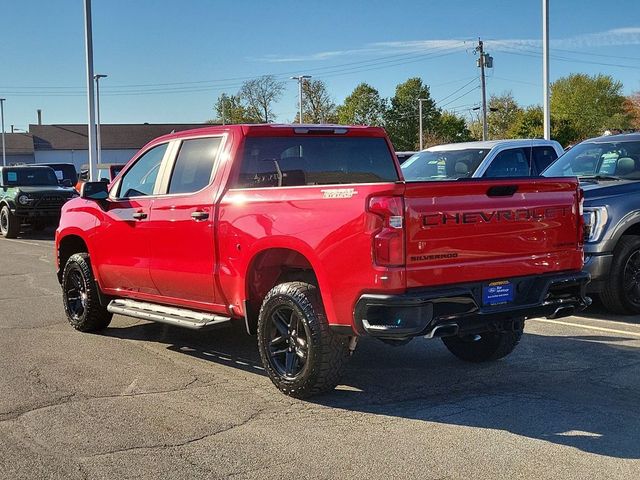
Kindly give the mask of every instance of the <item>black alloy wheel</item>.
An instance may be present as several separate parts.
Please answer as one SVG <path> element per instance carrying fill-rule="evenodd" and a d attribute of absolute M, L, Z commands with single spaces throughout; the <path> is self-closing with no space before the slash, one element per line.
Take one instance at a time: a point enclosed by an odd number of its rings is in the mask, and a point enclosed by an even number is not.
<path fill-rule="evenodd" d="M 70 315 L 73 320 L 77 321 L 81 319 L 86 311 L 87 301 L 87 288 L 82 273 L 79 269 L 73 269 L 65 279 L 64 289 L 65 301 Z"/>
<path fill-rule="evenodd" d="M 633 305 L 636 309 L 640 309 L 640 250 L 635 250 L 627 259 L 624 269 L 623 278 L 623 284 L 624 294 L 629 303 Z"/>
<path fill-rule="evenodd" d="M 293 380 L 303 372 L 307 365 L 308 353 L 308 340 L 310 336 L 309 328 L 294 309 L 287 306 L 280 306 L 272 311 L 268 328 L 268 336 L 270 340 L 268 348 L 270 362 L 278 374 L 289 380 Z"/>

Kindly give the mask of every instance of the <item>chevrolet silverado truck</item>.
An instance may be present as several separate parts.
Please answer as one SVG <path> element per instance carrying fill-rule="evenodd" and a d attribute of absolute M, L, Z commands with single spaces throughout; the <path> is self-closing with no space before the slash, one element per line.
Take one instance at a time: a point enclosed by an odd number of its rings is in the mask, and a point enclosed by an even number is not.
<path fill-rule="evenodd" d="M 620 314 L 640 314 L 640 133 L 605 136 L 586 140 L 570 149 L 543 173 L 549 176 L 578 176 L 584 193 L 585 243 L 585 269 L 593 279 L 588 286 L 588 293 L 598 295 L 604 305 L 609 311 Z"/>
<path fill-rule="evenodd" d="M 334 389 L 346 362 L 361 336 L 369 336 L 397 346 L 417 337 L 440 338 L 454 355 L 471 363 L 494 360 L 508 355 L 520 341 L 525 319 L 540 316 L 565 316 L 590 303 L 584 292 L 588 277 L 583 271 L 582 197 L 576 178 L 520 178 L 425 182 L 404 178 L 384 129 L 374 127 L 299 125 L 231 125 L 181 132 L 158 138 L 142 148 L 110 185 L 99 182 L 84 183 L 80 197 L 66 204 L 56 234 L 57 267 L 65 312 L 72 327 L 88 333 L 106 328 L 115 314 L 200 330 L 242 321 L 257 338 L 261 360 L 270 379 L 283 393 L 300 398 Z"/>
<path fill-rule="evenodd" d="M 20 232 L 23 225 L 30 225 L 33 230 L 41 230 L 49 226 L 57 225 L 63 204 L 70 199 L 78 196 L 77 192 L 72 187 L 69 181 L 61 186 L 55 172 L 52 168 L 45 166 L 22 166 L 0 167 L 0 234 L 6 238 L 15 238 Z"/>

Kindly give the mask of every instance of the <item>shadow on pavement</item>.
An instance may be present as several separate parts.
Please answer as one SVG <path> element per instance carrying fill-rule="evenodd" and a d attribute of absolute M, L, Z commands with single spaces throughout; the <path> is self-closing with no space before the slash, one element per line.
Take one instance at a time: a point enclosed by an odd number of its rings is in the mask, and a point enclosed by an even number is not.
<path fill-rule="evenodd" d="M 593 296 L 593 302 L 591 306 L 584 311 L 573 314 L 578 317 L 586 318 L 590 318 L 598 320 L 608 320 L 623 323 L 636 324 L 640 324 L 640 315 L 620 315 L 612 313 L 605 309 L 605 308 L 597 296 Z"/>
<path fill-rule="evenodd" d="M 450 355 L 439 341 L 415 340 L 406 346 L 395 348 L 370 339 L 362 340 L 344 375 L 339 390 L 307 401 L 323 407 L 458 426 L 500 430 L 612 457 L 634 459 L 640 458 L 640 418 L 637 414 L 637 404 L 640 397 L 640 351 L 629 344 L 632 339 L 622 337 L 582 336 L 568 337 L 525 334 L 521 344 L 511 356 L 500 361 L 486 364 L 463 363 Z M 263 375 L 255 339 L 246 335 L 240 326 L 200 333 L 157 324 L 144 323 L 128 327 L 107 329 L 106 334 L 115 337 L 157 342 L 167 345 L 168 349 L 215 363 Z"/>

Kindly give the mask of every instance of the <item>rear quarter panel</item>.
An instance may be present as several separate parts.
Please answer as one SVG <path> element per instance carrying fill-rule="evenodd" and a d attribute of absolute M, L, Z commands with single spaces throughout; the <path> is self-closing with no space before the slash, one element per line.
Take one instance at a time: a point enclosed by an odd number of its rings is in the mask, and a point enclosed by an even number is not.
<path fill-rule="evenodd" d="M 258 254 L 266 249 L 287 247 L 304 255 L 314 269 L 319 285 L 329 324 L 352 325 L 354 304 L 362 292 L 368 291 L 401 292 L 405 287 L 404 268 L 389 269 L 374 266 L 372 258 L 372 232 L 375 227 L 370 214 L 366 212 L 367 199 L 372 195 L 400 195 L 405 186 L 398 184 L 365 184 L 245 189 L 229 190 L 219 202 L 218 233 L 220 255 L 219 276 L 222 290 L 232 297 L 229 301 L 240 306 L 245 298 L 245 274 Z"/>

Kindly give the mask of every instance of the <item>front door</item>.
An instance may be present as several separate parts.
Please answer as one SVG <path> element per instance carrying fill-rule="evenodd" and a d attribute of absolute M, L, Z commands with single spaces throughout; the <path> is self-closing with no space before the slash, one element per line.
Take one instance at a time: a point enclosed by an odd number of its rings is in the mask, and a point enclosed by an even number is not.
<path fill-rule="evenodd" d="M 150 229 L 150 217 L 158 180 L 158 174 L 167 150 L 167 144 L 161 144 L 150 149 L 139 156 L 117 184 L 113 186 L 109 200 L 104 203 L 98 215 L 98 223 L 92 243 L 99 245 L 94 254 L 94 263 L 99 274 L 102 288 L 109 290 L 115 290 L 153 294 L 157 294 L 157 290 L 151 279 L 149 271 L 149 261 L 151 236 Z"/>
<path fill-rule="evenodd" d="M 176 299 L 177 303 L 194 302 L 209 304 L 216 303 L 214 284 L 215 254 L 214 223 L 214 188 L 213 182 L 216 161 L 223 137 L 203 137 L 205 138 L 186 139 L 181 142 L 166 188 L 166 194 L 155 198 L 151 213 L 151 227 L 152 231 L 150 268 L 152 281 L 162 296 Z"/>

